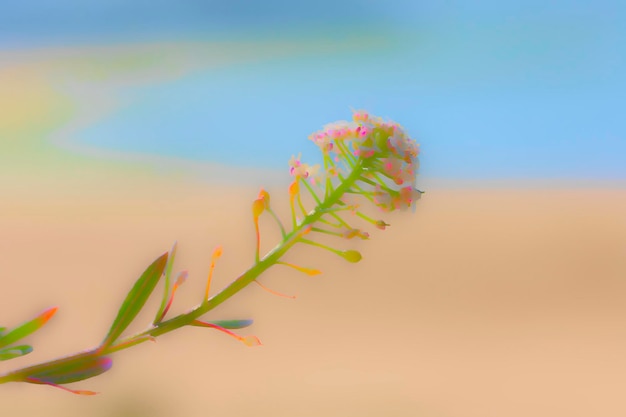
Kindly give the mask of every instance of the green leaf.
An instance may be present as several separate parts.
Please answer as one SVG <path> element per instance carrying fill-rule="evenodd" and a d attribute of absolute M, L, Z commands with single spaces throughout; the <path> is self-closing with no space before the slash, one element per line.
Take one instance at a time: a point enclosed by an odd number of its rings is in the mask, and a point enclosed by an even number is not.
<path fill-rule="evenodd" d="M 28 345 L 22 345 L 18 346 L 8 347 L 0 350 L 0 361 L 8 360 L 22 356 L 23 356 L 33 351 L 32 347 Z"/>
<path fill-rule="evenodd" d="M 24 381 L 32 383 L 65 384 L 80 381 L 97 376 L 109 370 L 112 365 L 112 361 L 110 357 L 90 356 L 84 357 L 75 357 L 57 361 L 49 365 L 45 368 L 29 374 L 25 377 Z"/>
<path fill-rule="evenodd" d="M 57 310 L 57 306 L 52 308 L 48 309 L 35 318 L 19 326 L 0 337 L 0 349 L 13 343 L 27 336 L 41 328 L 55 313 Z"/>
<path fill-rule="evenodd" d="M 172 271 L 177 249 L 177 242 L 174 243 L 169 253 L 167 264 L 165 270 L 164 286 L 164 290 L 162 299 L 161 304 L 153 322 L 156 325 L 160 321 L 170 296 L 171 281 L 171 277 Z"/>
<path fill-rule="evenodd" d="M 0 336 L 1 338 L 3 334 L 6 329 L 5 327 L 0 327 Z"/>
<path fill-rule="evenodd" d="M 144 272 L 136 282 L 126 297 L 120 308 L 116 317 L 107 335 L 101 344 L 101 348 L 107 347 L 117 340 L 138 314 L 153 291 L 164 271 L 168 257 L 168 253 L 165 253 L 153 262 Z"/>
<path fill-rule="evenodd" d="M 253 324 L 253 320 L 249 319 L 243 320 L 224 320 L 208 321 L 207 323 L 213 324 L 227 329 L 239 329 L 247 327 Z"/>

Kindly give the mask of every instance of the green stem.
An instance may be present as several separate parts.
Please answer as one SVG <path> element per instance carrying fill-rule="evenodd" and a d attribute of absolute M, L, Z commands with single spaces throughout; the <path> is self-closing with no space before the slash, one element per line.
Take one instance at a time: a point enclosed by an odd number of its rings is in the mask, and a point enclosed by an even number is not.
<path fill-rule="evenodd" d="M 284 227 L 282 223 L 278 217 L 275 213 L 271 208 L 268 208 L 267 210 L 272 216 L 278 225 L 280 229 L 282 238 L 285 239 L 287 235 Z"/>
<path fill-rule="evenodd" d="M 354 184 L 361 176 L 366 167 L 363 160 L 359 159 L 349 176 L 336 188 L 298 224 L 294 228 L 281 242 L 254 265 L 216 295 L 198 305 L 188 312 L 165 321 L 159 322 L 153 327 L 142 332 L 123 339 L 103 349 L 98 347 L 63 358 L 53 360 L 10 372 L 0 377 L 0 383 L 24 381 L 29 375 L 39 374 L 45 371 L 56 369 L 69 361 L 78 360 L 92 356 L 104 356 L 144 342 L 158 336 L 168 333 L 191 323 L 227 300 L 251 283 L 264 272 L 279 261 L 284 254 L 293 246 L 301 240 L 306 230 L 317 221 L 334 206 L 339 203 L 341 198 Z"/>
<path fill-rule="evenodd" d="M 317 205 L 320 205 L 321 203 L 320 199 L 319 198 L 309 183 L 305 180 L 303 183 L 307 189 L 314 199 Z"/>

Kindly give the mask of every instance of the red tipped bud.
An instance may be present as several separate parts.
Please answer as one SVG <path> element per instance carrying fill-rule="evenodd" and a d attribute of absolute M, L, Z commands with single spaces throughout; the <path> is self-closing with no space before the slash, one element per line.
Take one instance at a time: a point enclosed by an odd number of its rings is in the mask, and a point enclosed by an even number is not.
<path fill-rule="evenodd" d="M 264 203 L 265 209 L 270 209 L 270 197 L 269 193 L 262 188 L 261 189 L 258 195 L 258 200 L 262 200 Z"/>

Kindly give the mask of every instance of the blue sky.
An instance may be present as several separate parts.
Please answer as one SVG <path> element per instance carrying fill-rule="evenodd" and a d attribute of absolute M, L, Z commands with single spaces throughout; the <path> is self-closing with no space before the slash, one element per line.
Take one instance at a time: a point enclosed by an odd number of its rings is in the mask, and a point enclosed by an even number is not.
<path fill-rule="evenodd" d="M 282 40 L 329 43 L 351 37 L 370 37 L 378 42 L 353 53 L 304 49 L 287 57 L 270 57 L 218 70 L 209 70 L 161 85 L 148 86 L 130 93 L 128 107 L 85 129 L 80 139 L 105 148 L 170 155 L 201 160 L 219 159 L 228 163 L 278 166 L 303 147 L 297 142 L 326 122 L 348 117 L 350 107 L 367 109 L 400 122 L 423 144 L 423 173 L 437 178 L 586 179 L 626 179 L 626 119 L 622 115 L 626 106 L 626 5 L 617 1 L 372 1 L 321 1 L 315 2 L 271 1 L 128 1 L 86 2 L 81 1 L 39 1 L 36 9 L 22 2 L 6 2 L 0 18 L 0 48 L 14 49 L 44 46 L 171 41 L 222 40 L 278 42 Z M 253 118 L 242 124 L 241 113 Z M 281 129 L 275 129 L 280 114 Z"/>
<path fill-rule="evenodd" d="M 505 23 L 550 21 L 556 23 L 583 21 L 591 27 L 602 26 L 624 33 L 619 24 L 626 6 L 619 0 L 580 1 L 572 0 L 555 0 L 548 2 L 535 0 L 515 1 L 472 0 L 439 1 L 391 0 L 387 1 L 361 0 L 321 0 L 314 2 L 302 2 L 287 0 L 250 1 L 246 0 L 114 0 L 85 2 L 80 0 L 40 0 L 35 3 L 8 0 L 3 2 L 0 18 L 0 33 L 5 44 L 13 42 L 76 42 L 82 39 L 109 39 L 113 36 L 119 36 L 123 39 L 146 37 L 167 37 L 226 30 L 264 30 L 277 32 L 286 27 L 303 25 L 331 25 L 339 23 L 353 25 L 367 25 L 376 21 L 382 26 L 437 26 L 451 24 L 477 25 L 489 22 Z"/>

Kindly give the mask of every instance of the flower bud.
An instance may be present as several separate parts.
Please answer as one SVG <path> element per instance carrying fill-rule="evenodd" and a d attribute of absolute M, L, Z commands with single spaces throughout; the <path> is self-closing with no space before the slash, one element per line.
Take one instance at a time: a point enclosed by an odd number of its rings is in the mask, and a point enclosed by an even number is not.
<path fill-rule="evenodd" d="M 360 261 L 362 259 L 362 255 L 357 251 L 353 250 L 348 250 L 340 252 L 339 253 L 340 257 L 341 256 L 348 261 L 352 263 L 356 263 Z"/>

